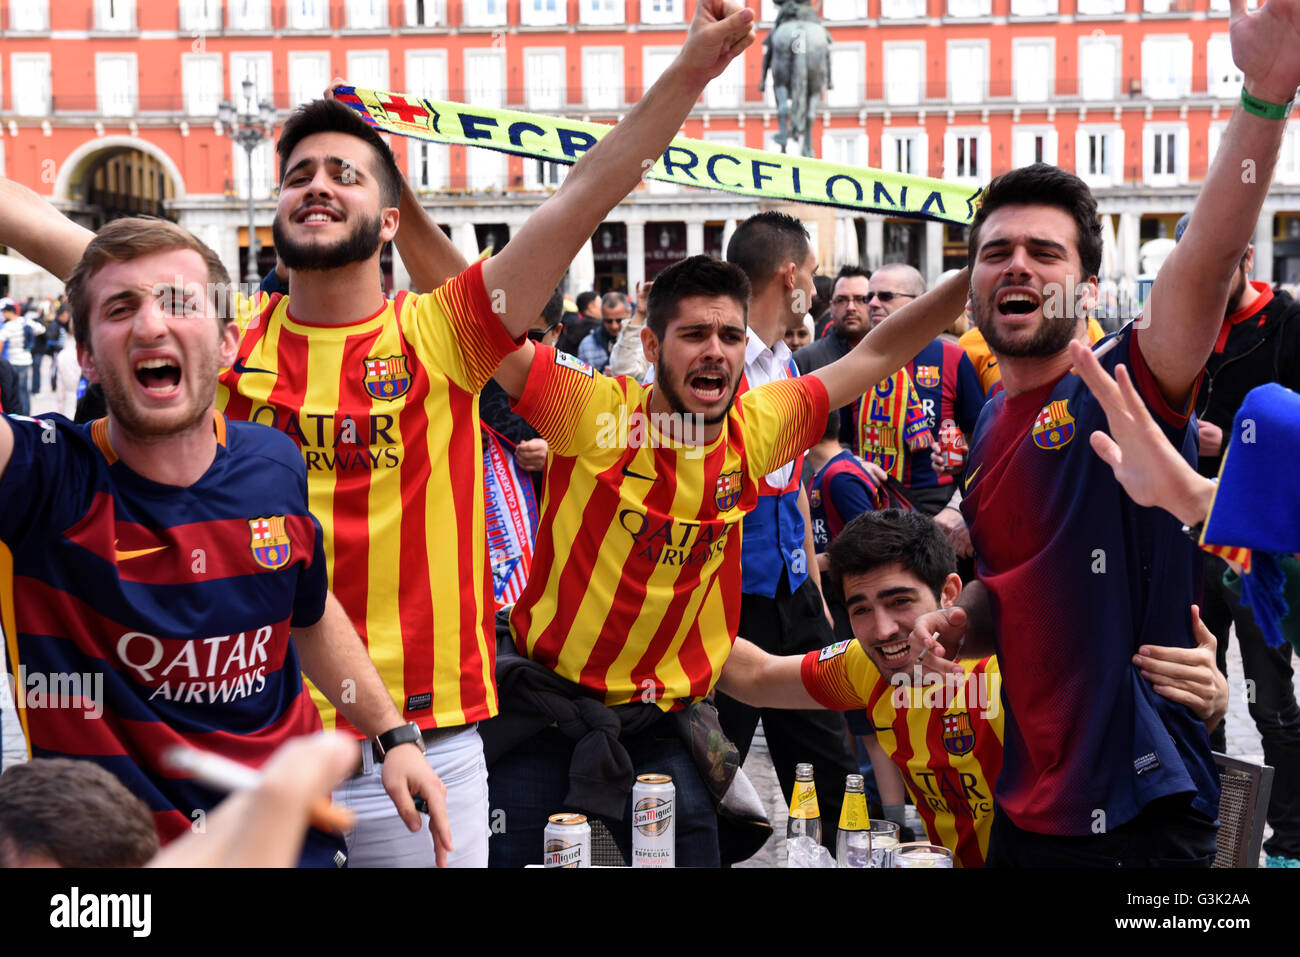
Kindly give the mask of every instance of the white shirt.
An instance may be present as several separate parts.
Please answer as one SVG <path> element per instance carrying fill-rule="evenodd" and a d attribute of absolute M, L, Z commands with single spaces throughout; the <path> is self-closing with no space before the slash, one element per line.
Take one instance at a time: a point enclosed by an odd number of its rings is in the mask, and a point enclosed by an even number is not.
<path fill-rule="evenodd" d="M 783 338 L 778 338 L 772 347 L 768 348 L 750 325 L 747 331 L 745 374 L 750 388 L 790 378 L 790 362 L 792 355 Z M 767 482 L 775 488 L 784 488 L 790 481 L 793 473 L 794 461 L 766 475 Z"/>

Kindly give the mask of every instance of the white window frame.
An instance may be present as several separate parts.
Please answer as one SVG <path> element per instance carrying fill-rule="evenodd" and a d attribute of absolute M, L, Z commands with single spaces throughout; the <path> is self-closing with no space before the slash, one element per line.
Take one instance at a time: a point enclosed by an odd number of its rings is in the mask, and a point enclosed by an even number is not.
<path fill-rule="evenodd" d="M 49 0 L 16 0 L 10 3 L 10 32 L 49 32 Z"/>
<path fill-rule="evenodd" d="M 985 102 L 988 96 L 990 54 L 988 40 L 969 39 L 947 41 L 946 57 L 947 89 L 949 102 L 955 104 L 972 104 Z M 969 76 L 956 76 L 953 69 L 954 53 L 963 50 L 979 51 L 983 64 L 983 74 L 978 83 L 973 85 Z"/>
<path fill-rule="evenodd" d="M 1183 185 L 1188 181 L 1189 144 L 1188 129 L 1186 123 L 1152 123 L 1144 125 L 1142 158 L 1143 182 L 1147 185 L 1155 187 Z M 1174 148 L 1176 152 L 1173 158 L 1173 172 L 1154 170 L 1156 139 L 1160 138 L 1160 147 L 1162 167 L 1168 167 L 1168 140 L 1170 136 L 1174 136 Z"/>
<path fill-rule="evenodd" d="M 270 21 L 269 0 L 228 0 L 228 22 L 230 30 L 265 31 L 270 29 Z"/>
<path fill-rule="evenodd" d="M 824 160 L 852 168 L 869 168 L 869 140 L 864 131 L 853 129 L 831 129 L 823 132 L 821 139 L 821 155 Z M 844 146 L 851 155 L 847 158 L 843 158 Z"/>
<path fill-rule="evenodd" d="M 95 29 L 104 32 L 130 32 L 136 30 L 136 0 L 95 0 Z"/>
<path fill-rule="evenodd" d="M 640 0 L 640 22 L 644 24 L 682 24 L 684 20 L 684 0 Z"/>
<path fill-rule="evenodd" d="M 743 52 L 730 62 L 722 74 L 706 86 L 704 94 L 705 108 L 711 110 L 737 110 L 743 105 L 745 98 L 745 62 L 746 54 Z"/>
<path fill-rule="evenodd" d="M 1190 96 L 1193 54 L 1192 43 L 1189 37 L 1183 34 L 1161 34 L 1144 36 L 1141 48 L 1142 70 L 1142 93 L 1145 98 L 1161 100 L 1179 100 Z M 1172 85 L 1166 88 L 1164 78 L 1157 78 L 1150 71 L 1154 66 L 1153 59 L 1158 49 L 1175 52 L 1175 74 Z"/>
<path fill-rule="evenodd" d="M 584 47 L 582 51 L 582 85 L 583 105 L 589 109 L 602 110 L 620 110 L 626 102 L 626 75 L 624 59 L 624 51 L 622 47 Z M 616 69 L 611 71 L 614 84 L 612 99 L 606 102 L 604 98 L 592 96 L 593 91 L 604 85 L 600 81 L 608 79 L 602 71 L 591 67 L 591 58 L 613 55 L 617 65 Z"/>
<path fill-rule="evenodd" d="M 579 0 L 579 23 L 585 25 L 616 25 L 624 23 L 625 15 L 625 5 L 623 0 Z"/>
<path fill-rule="evenodd" d="M 471 191 L 480 192 L 503 190 L 508 184 L 509 170 L 508 155 L 501 152 L 479 148 L 472 148 L 472 161 L 466 162 L 467 186 Z"/>
<path fill-rule="evenodd" d="M 289 85 L 290 108 L 292 109 L 312 100 L 319 98 L 332 79 L 331 58 L 329 51 L 295 51 L 289 51 L 287 61 Z M 324 61 L 323 79 L 317 84 L 312 84 L 302 73 L 305 64 L 312 63 L 319 65 L 323 57 Z M 318 71 L 314 76 L 319 79 L 322 74 Z"/>
<path fill-rule="evenodd" d="M 220 54 L 208 54 L 186 53 L 181 56 L 184 111 L 189 116 L 216 116 L 225 89 L 224 66 L 223 59 Z M 216 69 L 216 85 L 210 89 L 206 88 L 208 78 L 195 73 L 206 66 L 209 72 L 214 64 Z"/>
<path fill-rule="evenodd" d="M 984 127 L 953 127 L 944 132 L 944 172 L 943 179 L 953 182 L 976 184 L 987 182 L 990 178 L 991 142 L 988 129 Z M 957 165 L 959 152 L 965 152 L 958 149 L 958 139 L 969 141 L 973 139 L 976 147 L 974 171 L 959 172 Z"/>
<path fill-rule="evenodd" d="M 558 26 L 567 24 L 567 0 L 520 0 L 520 7 L 521 25 L 528 26 Z M 554 6 L 553 10 L 538 9 L 544 5 Z"/>
<path fill-rule="evenodd" d="M 408 138 L 405 140 L 407 151 L 408 174 L 412 187 L 419 190 L 446 191 L 450 185 L 448 146 L 441 144 Z"/>
<path fill-rule="evenodd" d="M 1081 16 L 1110 16 L 1123 15 L 1125 11 L 1125 0 L 1078 0 L 1077 13 Z"/>
<path fill-rule="evenodd" d="M 991 16 L 991 0 L 946 0 L 946 17 L 954 19 L 971 19 Z"/>
<path fill-rule="evenodd" d="M 444 101 L 448 99 L 448 66 L 447 51 L 443 49 L 412 49 L 405 52 L 403 91 L 432 100 Z M 413 65 L 417 58 L 428 65 L 422 69 L 416 69 Z M 424 82 L 417 82 L 417 73 L 424 77 Z"/>
<path fill-rule="evenodd" d="M 465 0 L 462 7 L 463 25 L 473 27 L 505 26 L 507 22 L 506 0 Z"/>
<path fill-rule="evenodd" d="M 388 28 L 388 5 L 386 0 L 346 0 L 345 9 L 346 30 L 380 30 Z"/>
<path fill-rule="evenodd" d="M 1119 97 L 1123 71 L 1122 40 L 1119 36 L 1099 38 L 1087 36 L 1079 38 L 1076 62 L 1079 76 L 1077 94 L 1080 99 L 1092 102 L 1103 102 L 1115 100 Z M 1111 46 L 1114 50 L 1114 72 L 1108 95 L 1102 96 L 1091 96 L 1085 95 L 1084 67 L 1085 51 L 1091 47 Z"/>
<path fill-rule="evenodd" d="M 1207 129 L 1207 168 L 1212 165 L 1222 141 L 1223 134 L 1227 125 L 1226 121 L 1211 122 Z M 1297 179 L 1292 181 L 1300 181 L 1300 153 L 1295 153 L 1297 163 L 1295 172 Z M 1280 156 L 1277 169 L 1279 173 L 1275 177 L 1276 182 L 1287 182 L 1280 177 L 1281 163 Z M 1288 146 L 1284 138 L 1283 153 Z M 1300 140 L 1295 140 L 1295 145 L 1300 145 Z"/>
<path fill-rule="evenodd" d="M 884 101 L 891 106 L 904 106 L 920 104 L 926 97 L 926 44 L 922 41 L 908 41 L 904 42 L 885 42 L 881 44 L 884 85 Z M 891 54 L 908 50 L 918 53 L 918 72 L 916 88 L 914 94 L 898 91 L 902 88 L 897 84 L 890 84 L 890 75 L 895 72 L 890 62 Z"/>
<path fill-rule="evenodd" d="M 889 127 L 881 131 L 881 168 L 886 171 L 926 177 L 929 173 L 928 133 L 922 128 L 899 128 Z M 908 140 L 912 142 L 911 156 L 916 169 L 909 171 L 900 168 L 898 142 Z"/>
<path fill-rule="evenodd" d="M 863 20 L 867 18 L 867 7 L 866 0 L 823 0 L 821 15 L 826 21 L 848 21 Z"/>
<path fill-rule="evenodd" d="M 1207 41 L 1206 61 L 1207 79 L 1207 94 L 1212 97 L 1236 100 L 1240 95 L 1244 80 L 1243 75 L 1232 58 L 1228 33 L 1211 34 Z"/>
<path fill-rule="evenodd" d="M 383 91 L 388 90 L 392 84 L 392 76 L 388 49 L 376 49 L 348 50 L 346 56 L 346 75 L 350 84 L 363 88 L 370 88 Z M 380 76 L 384 82 L 371 88 L 362 74 L 360 64 L 363 59 L 367 61 L 376 61 L 382 63 Z"/>
<path fill-rule="evenodd" d="M 1300 127 L 1288 126 L 1285 132 L 1275 171 L 1274 182 L 1278 184 L 1289 185 L 1295 185 L 1300 184 Z"/>
<path fill-rule="evenodd" d="M 1011 17 L 1053 17 L 1058 15 L 1059 7 L 1057 0 L 1012 0 L 1010 9 Z"/>
<path fill-rule="evenodd" d="M 254 190 L 255 198 L 262 199 L 269 197 L 276 183 L 275 153 L 272 141 L 265 141 L 257 146 L 253 152 L 254 174 Z M 243 147 L 232 142 L 230 146 L 232 153 L 232 180 L 238 197 L 246 200 L 248 196 L 248 153 Z"/>
<path fill-rule="evenodd" d="M 404 26 L 416 28 L 426 27 L 447 27 L 446 4 L 445 0 L 423 0 L 424 20 L 429 22 L 420 22 L 420 0 L 404 0 L 403 22 Z"/>
<path fill-rule="evenodd" d="M 137 55 L 133 53 L 95 53 L 96 98 L 98 111 L 102 116 L 131 116 L 138 113 L 139 107 Z M 118 60 L 126 62 L 127 90 L 123 93 L 109 93 L 104 90 L 103 74 L 106 64 Z"/>
<path fill-rule="evenodd" d="M 464 49 L 463 60 L 464 75 L 466 84 L 465 93 L 466 102 L 473 106 L 503 108 L 506 102 L 506 62 L 504 49 L 493 47 L 473 47 Z M 484 75 L 486 67 L 475 64 L 487 64 L 495 60 L 494 71 L 498 79 L 496 96 L 479 94 L 492 92 L 485 88 L 481 91 L 475 88 L 472 92 L 469 84 L 477 77 Z"/>
<path fill-rule="evenodd" d="M 13 53 L 10 58 L 10 67 L 11 87 L 13 91 L 13 111 L 16 115 L 47 117 L 51 111 L 52 92 L 51 57 L 49 53 Z M 36 90 L 29 89 L 32 81 L 19 75 L 23 64 L 38 66 Z M 23 89 L 21 97 L 18 94 L 20 85 Z"/>
<path fill-rule="evenodd" d="M 537 191 L 557 189 L 564 180 L 570 167 L 566 164 L 553 162 L 531 158 L 523 158 L 523 186 L 525 190 Z"/>
<path fill-rule="evenodd" d="M 855 70 L 852 78 L 853 86 L 845 90 L 842 82 L 837 81 L 833 87 L 824 92 L 826 106 L 855 108 L 860 107 L 865 100 L 866 64 L 866 43 L 838 43 L 831 46 L 831 71 L 834 78 L 835 60 L 852 56 L 856 58 Z"/>
<path fill-rule="evenodd" d="M 642 97 L 650 89 L 671 63 L 679 51 L 678 47 L 644 46 L 641 51 L 641 93 Z M 654 73 L 651 68 L 651 59 L 657 59 L 663 63 L 663 68 Z"/>
<path fill-rule="evenodd" d="M 328 0 L 286 0 L 286 29 L 293 31 L 316 31 L 330 29 L 329 6 Z"/>
<path fill-rule="evenodd" d="M 1075 163 L 1075 174 L 1092 188 L 1105 188 L 1122 184 L 1124 173 L 1124 133 L 1122 127 L 1114 124 L 1090 125 L 1085 124 L 1076 128 Z M 1090 155 L 1088 136 L 1105 136 L 1104 151 L 1106 155 L 1108 169 L 1102 172 L 1094 173 L 1089 171 L 1087 161 Z"/>
<path fill-rule="evenodd" d="M 263 100 L 273 100 L 273 71 L 272 56 L 271 52 L 249 51 L 235 51 L 230 54 L 230 61 L 227 71 L 228 99 L 240 112 L 251 111 L 255 114 L 258 110 L 258 104 Z M 258 65 L 254 71 L 254 81 L 253 102 L 249 104 L 243 101 L 242 90 L 242 83 L 248 74 L 247 65 L 251 63 Z"/>
<path fill-rule="evenodd" d="M 1042 162 L 1057 166 L 1059 154 L 1059 137 L 1055 127 L 1042 125 L 1013 126 L 1012 135 L 1012 167 L 1017 168 L 1032 164 L 1037 161 L 1031 154 L 1034 146 L 1034 138 L 1043 137 L 1043 155 Z"/>
<path fill-rule="evenodd" d="M 913 20 L 927 18 L 927 0 L 881 0 L 881 20 Z"/>
<path fill-rule="evenodd" d="M 180 9 L 180 30 L 185 31 L 214 31 L 220 29 L 222 14 L 222 0 L 181 0 Z M 11 18 L 15 6 L 11 3 Z"/>
<path fill-rule="evenodd" d="M 563 110 L 567 105 L 567 61 L 564 46 L 548 46 L 546 47 L 526 47 L 524 51 L 524 84 L 527 108 L 531 110 L 543 110 L 556 111 Z M 552 91 L 545 90 L 538 84 L 537 66 L 541 61 L 558 59 L 559 64 L 557 88 Z"/>
<path fill-rule="evenodd" d="M 1055 90 L 1055 74 L 1056 62 L 1055 39 L 1050 37 L 1013 38 L 1012 45 L 1012 64 L 1013 98 L 1018 102 L 1047 102 L 1053 98 Z M 1045 80 L 1040 76 L 1025 76 L 1029 66 L 1020 60 L 1020 51 L 1046 47 L 1048 68 Z M 1041 98 L 1028 95 L 1032 91 L 1025 88 L 1044 83 L 1046 96 Z"/>

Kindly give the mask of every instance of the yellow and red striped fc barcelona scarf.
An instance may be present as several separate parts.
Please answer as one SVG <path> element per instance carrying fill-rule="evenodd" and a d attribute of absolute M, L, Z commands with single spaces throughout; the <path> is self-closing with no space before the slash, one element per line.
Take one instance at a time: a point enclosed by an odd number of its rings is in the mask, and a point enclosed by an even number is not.
<path fill-rule="evenodd" d="M 878 465 L 897 481 L 903 481 L 906 450 L 916 451 L 931 446 L 931 434 L 926 425 L 925 412 L 910 376 L 905 368 L 901 368 L 862 396 L 858 411 L 860 456 Z"/>

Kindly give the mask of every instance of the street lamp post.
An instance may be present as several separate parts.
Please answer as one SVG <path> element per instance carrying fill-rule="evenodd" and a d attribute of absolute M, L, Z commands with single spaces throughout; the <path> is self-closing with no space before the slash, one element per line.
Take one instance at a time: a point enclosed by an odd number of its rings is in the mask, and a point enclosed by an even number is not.
<path fill-rule="evenodd" d="M 272 138 L 276 112 L 274 105 L 267 99 L 257 104 L 257 113 L 253 112 L 254 83 L 249 77 L 242 80 L 243 101 L 247 106 L 247 112 L 239 112 L 234 105 L 227 101 L 222 101 L 219 106 L 219 117 L 225 136 L 244 149 L 247 155 L 248 179 L 248 256 L 245 282 L 255 286 L 259 281 L 258 258 L 260 248 L 256 231 L 253 165 L 253 152 L 263 142 Z"/>

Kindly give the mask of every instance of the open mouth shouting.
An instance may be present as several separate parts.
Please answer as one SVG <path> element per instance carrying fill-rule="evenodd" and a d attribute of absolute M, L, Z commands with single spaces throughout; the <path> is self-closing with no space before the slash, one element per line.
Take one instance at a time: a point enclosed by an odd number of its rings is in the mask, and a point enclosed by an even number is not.
<path fill-rule="evenodd" d="M 729 384 L 729 378 L 724 370 L 714 367 L 706 367 L 691 373 L 687 378 L 687 385 L 693 397 L 704 405 L 712 405 L 725 398 Z"/>
<path fill-rule="evenodd" d="M 999 292 L 996 298 L 996 311 L 1001 318 L 1016 321 L 1029 316 L 1038 310 L 1042 304 L 1042 300 L 1038 293 L 1026 287 L 1010 287 Z"/>
<path fill-rule="evenodd" d="M 168 398 L 178 392 L 181 380 L 181 368 L 178 362 L 170 357 L 158 356 L 136 360 L 133 372 L 136 380 L 145 392 L 151 396 L 159 398 Z"/>

